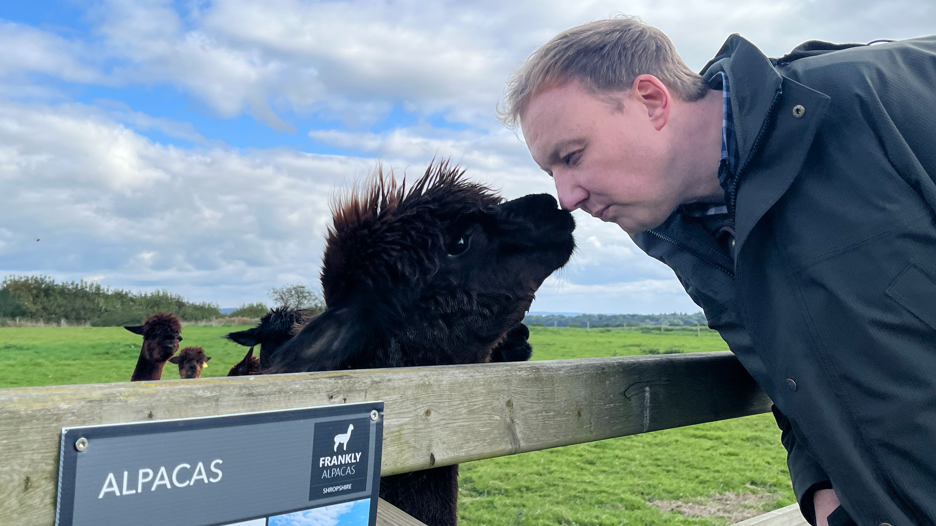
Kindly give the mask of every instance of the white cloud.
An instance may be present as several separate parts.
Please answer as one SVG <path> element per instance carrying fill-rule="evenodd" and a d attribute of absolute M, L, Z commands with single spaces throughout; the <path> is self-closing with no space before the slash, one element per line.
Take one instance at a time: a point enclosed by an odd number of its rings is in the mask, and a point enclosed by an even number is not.
<path fill-rule="evenodd" d="M 0 56 L 0 77 L 8 82 L 12 79 L 17 79 L 26 73 L 39 73 L 54 76 L 68 81 L 85 83 L 100 82 L 104 79 L 91 59 L 85 44 L 80 41 L 66 39 L 54 34 L 27 26 L 0 20 L 0 48 L 5 50 Z"/>
<path fill-rule="evenodd" d="M 218 148 L 181 149 L 157 144 L 90 108 L 73 105 L 55 107 L 0 102 L 0 178 L 6 190 L 0 196 L 5 231 L 0 236 L 0 257 L 7 272 L 44 269 L 88 275 L 108 276 L 102 282 L 109 285 L 159 284 L 170 289 L 179 286 L 200 292 L 198 299 L 216 299 L 203 292 L 218 284 L 244 287 L 243 297 L 263 298 L 279 274 L 302 277 L 311 283 L 317 276 L 325 224 L 329 216 L 327 201 L 337 182 L 369 172 L 375 164 L 370 160 L 311 155 L 289 150 L 240 151 Z"/>

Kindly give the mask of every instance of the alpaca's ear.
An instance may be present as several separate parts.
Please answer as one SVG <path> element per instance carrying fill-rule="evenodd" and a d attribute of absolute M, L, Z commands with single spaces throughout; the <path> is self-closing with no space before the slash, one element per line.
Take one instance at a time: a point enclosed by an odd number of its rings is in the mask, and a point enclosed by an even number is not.
<path fill-rule="evenodd" d="M 211 357 L 210 356 L 206 356 L 205 362 L 207 363 L 207 362 L 211 360 Z"/>
<path fill-rule="evenodd" d="M 175 355 L 175 356 L 170 357 L 168 361 L 171 363 L 178 365 L 178 364 L 180 361 L 180 357 L 179 355 Z"/>
<path fill-rule="evenodd" d="M 138 325 L 134 326 L 124 326 L 125 329 L 135 334 L 141 335 L 142 337 L 143 333 L 143 330 L 144 326 L 142 325 Z"/>
<path fill-rule="evenodd" d="M 256 340 L 257 327 L 241 331 L 228 333 L 225 337 L 230 340 L 242 346 L 254 346 L 258 344 Z"/>
<path fill-rule="evenodd" d="M 366 325 L 361 323 L 351 308 L 328 309 L 310 322 L 295 336 L 276 351 L 271 366 L 260 374 L 335 370 L 353 367 L 362 360 L 367 336 Z"/>

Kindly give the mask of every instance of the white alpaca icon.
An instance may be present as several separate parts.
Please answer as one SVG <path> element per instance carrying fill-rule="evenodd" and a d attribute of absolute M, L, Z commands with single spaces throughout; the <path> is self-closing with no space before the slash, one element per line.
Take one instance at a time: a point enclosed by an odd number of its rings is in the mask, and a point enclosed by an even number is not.
<path fill-rule="evenodd" d="M 347 449 L 347 444 L 354 428 L 353 424 L 349 424 L 347 432 L 339 434 L 334 437 L 334 447 L 333 451 L 336 452 L 339 444 L 343 445 L 343 450 L 346 451 Z"/>

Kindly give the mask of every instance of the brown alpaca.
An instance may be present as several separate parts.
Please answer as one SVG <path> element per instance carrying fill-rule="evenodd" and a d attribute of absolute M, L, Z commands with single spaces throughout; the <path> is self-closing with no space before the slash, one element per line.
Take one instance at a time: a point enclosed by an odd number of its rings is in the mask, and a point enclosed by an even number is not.
<path fill-rule="evenodd" d="M 181 332 L 181 324 L 178 318 L 170 313 L 161 312 L 148 317 L 143 325 L 133 326 L 125 326 L 126 330 L 142 336 L 144 340 L 138 360 L 130 381 L 160 380 L 165 364 L 177 350 L 182 339 Z"/>
<path fill-rule="evenodd" d="M 360 195 L 349 195 L 335 204 L 320 275 L 327 309 L 277 350 L 266 373 L 477 363 L 529 359 L 528 331 L 520 322 L 532 302 L 535 291 L 552 272 L 565 264 L 574 250 L 573 219 L 550 195 L 532 195 L 505 202 L 485 186 L 466 181 L 461 170 L 444 164 L 430 167 L 410 188 L 378 173 L 374 182 Z M 429 526 L 454 526 L 457 522 L 457 465 L 381 478 L 380 496 Z M 393 414 L 393 406 L 387 405 L 387 415 Z"/>
<path fill-rule="evenodd" d="M 231 368 L 227 376 L 240 376 L 255 375 L 259 373 L 261 367 L 259 358 L 253 356 L 254 347 L 252 345 L 245 357 Z"/>
<path fill-rule="evenodd" d="M 186 347 L 180 351 L 178 355 L 171 357 L 168 361 L 179 366 L 179 370 L 180 378 L 187 379 L 199 378 L 203 369 L 207 367 L 207 363 L 212 357 L 206 356 L 202 347 Z"/>

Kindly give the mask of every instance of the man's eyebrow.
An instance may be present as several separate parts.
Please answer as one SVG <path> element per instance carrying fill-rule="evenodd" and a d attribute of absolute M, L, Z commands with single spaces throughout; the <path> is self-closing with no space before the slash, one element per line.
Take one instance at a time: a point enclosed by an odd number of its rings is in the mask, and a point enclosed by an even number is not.
<path fill-rule="evenodd" d="M 552 166 L 561 161 L 561 152 L 568 148 L 569 146 L 586 143 L 584 138 L 571 138 L 559 141 L 553 148 L 546 158 L 546 162 L 547 166 Z"/>

